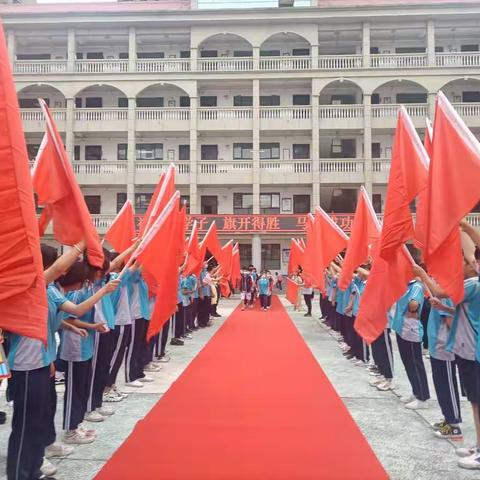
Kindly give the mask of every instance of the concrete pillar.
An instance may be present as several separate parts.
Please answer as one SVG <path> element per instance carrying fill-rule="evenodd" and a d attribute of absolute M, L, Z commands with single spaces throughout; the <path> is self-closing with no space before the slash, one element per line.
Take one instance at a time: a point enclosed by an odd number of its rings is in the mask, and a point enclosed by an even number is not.
<path fill-rule="evenodd" d="M 364 68 L 370 68 L 370 55 L 371 41 L 370 43 L 371 38 L 370 25 L 367 21 L 362 24 L 362 43 L 363 65 Z"/>
<path fill-rule="evenodd" d="M 312 65 L 312 69 L 318 69 L 319 65 L 319 45 L 317 44 L 313 45 L 311 45 L 311 55 L 312 61 L 311 59 Z"/>
<path fill-rule="evenodd" d="M 427 47 L 428 67 L 436 67 L 435 48 L 435 24 L 433 20 L 429 20 L 427 23 Z"/>
<path fill-rule="evenodd" d="M 69 28 L 67 34 L 67 71 L 71 73 L 75 72 L 76 50 L 76 33 L 74 28 Z"/>
<path fill-rule="evenodd" d="M 74 112 L 75 98 L 71 97 L 66 99 L 66 127 L 65 146 L 68 158 L 72 161 L 74 157 Z"/>
<path fill-rule="evenodd" d="M 256 78 L 253 82 L 253 88 L 252 92 L 253 100 L 253 119 L 252 142 L 252 183 L 253 205 L 253 214 L 260 214 L 260 184 L 261 180 L 260 175 L 260 81 Z"/>
<path fill-rule="evenodd" d="M 198 57 L 198 51 L 197 47 L 193 47 L 193 45 L 190 50 L 190 67 L 192 71 L 197 71 L 198 69 L 197 61 Z"/>
<path fill-rule="evenodd" d="M 433 122 L 435 113 L 435 109 L 436 93 L 434 92 L 429 92 L 428 95 L 428 115 L 429 119 Z"/>
<path fill-rule="evenodd" d="M 190 194 L 190 211 L 192 214 L 196 214 L 200 213 L 200 206 L 198 200 L 198 196 L 197 185 L 198 181 L 197 148 L 198 137 L 197 132 L 197 119 L 198 97 L 196 96 L 190 98 Z"/>
<path fill-rule="evenodd" d="M 127 145 L 127 197 L 135 206 L 135 175 L 136 153 L 136 138 L 135 131 L 136 109 L 136 99 L 134 98 L 128 98 L 128 122 Z"/>
<path fill-rule="evenodd" d="M 135 27 L 131 26 L 129 27 L 128 48 L 128 59 L 129 57 L 128 65 L 128 72 L 132 72 L 136 71 L 137 50 L 136 37 L 136 31 Z"/>
<path fill-rule="evenodd" d="M 253 235 L 252 240 L 252 263 L 257 269 L 259 272 L 262 268 L 262 253 L 261 255 L 262 246 L 261 237 L 258 235 Z"/>
<path fill-rule="evenodd" d="M 9 59 L 12 66 L 15 59 L 16 51 L 15 53 L 16 48 L 15 35 L 13 30 L 9 30 L 7 34 L 8 54 Z"/>
<path fill-rule="evenodd" d="M 253 46 L 252 48 L 253 66 L 253 70 L 256 71 L 260 70 L 260 47 L 258 46 Z"/>
<path fill-rule="evenodd" d="M 371 94 L 364 94 L 364 164 L 365 186 L 370 196 L 372 195 L 373 185 L 372 154 L 372 127 L 371 98 Z"/>
<path fill-rule="evenodd" d="M 320 205 L 320 185 L 321 181 L 320 162 L 319 129 L 319 92 L 312 90 L 312 129 L 311 136 L 312 140 L 311 149 L 312 173 L 312 198 L 311 205 L 312 209 Z"/>

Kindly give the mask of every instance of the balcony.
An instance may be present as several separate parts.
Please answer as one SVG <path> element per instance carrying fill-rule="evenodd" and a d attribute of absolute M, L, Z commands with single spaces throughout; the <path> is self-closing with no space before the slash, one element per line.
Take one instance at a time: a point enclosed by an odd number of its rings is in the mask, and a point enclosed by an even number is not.
<path fill-rule="evenodd" d="M 41 109 L 37 108 L 35 109 L 20 109 L 20 113 L 21 117 L 23 123 L 24 131 L 33 132 L 45 132 L 45 121 L 43 113 Z M 64 131 L 66 127 L 66 109 L 52 109 L 51 112 L 54 120 L 55 120 L 57 127 L 60 131 Z"/>
<path fill-rule="evenodd" d="M 324 70 L 350 70 L 359 69 L 363 68 L 363 55 L 323 55 L 318 58 L 319 69 Z"/>
<path fill-rule="evenodd" d="M 219 58 L 201 58 L 197 60 L 197 70 L 204 72 L 218 72 L 216 71 L 224 72 L 247 71 L 253 69 L 253 57 L 221 57 Z"/>
<path fill-rule="evenodd" d="M 176 108 L 136 108 L 136 131 L 188 131 L 190 128 L 190 109 L 187 107 L 180 107 Z"/>
<path fill-rule="evenodd" d="M 319 116 L 320 120 L 319 125 L 320 129 L 344 129 L 361 129 L 364 125 L 363 121 L 364 113 L 364 109 L 363 105 L 320 105 L 319 110 Z"/>
<path fill-rule="evenodd" d="M 127 181 L 127 162 L 107 161 L 74 161 L 72 164 L 77 180 L 80 185 L 124 185 Z"/>
<path fill-rule="evenodd" d="M 75 72 L 78 73 L 96 74 L 99 73 L 122 73 L 128 71 L 128 60 L 119 59 L 105 60 L 76 60 L 75 65 Z"/>
<path fill-rule="evenodd" d="M 240 160 L 228 161 L 218 160 L 210 161 L 200 160 L 197 164 L 197 183 L 206 185 L 213 184 L 231 185 L 240 184 L 252 184 L 252 160 Z"/>
<path fill-rule="evenodd" d="M 373 184 L 388 184 L 388 178 L 390 170 L 391 159 L 372 159 L 372 166 Z"/>
<path fill-rule="evenodd" d="M 262 184 L 312 184 L 312 160 L 260 160 L 260 178 Z"/>
<path fill-rule="evenodd" d="M 276 56 L 274 57 L 260 57 L 260 70 L 277 71 L 303 70 L 307 70 L 312 68 L 312 60 L 310 56 Z"/>
<path fill-rule="evenodd" d="M 36 60 L 15 60 L 13 67 L 13 74 L 29 74 L 50 75 L 54 75 L 60 73 L 68 73 L 67 64 L 67 60 L 44 60 L 40 61 Z"/>
<path fill-rule="evenodd" d="M 135 184 L 147 185 L 151 184 L 156 185 L 162 172 L 167 172 L 170 163 L 162 161 L 135 161 Z M 175 184 L 189 185 L 190 181 L 190 161 L 177 161 L 175 164 Z"/>
<path fill-rule="evenodd" d="M 320 159 L 320 173 L 321 183 L 330 184 L 346 183 L 363 184 L 365 179 L 364 172 L 364 159 L 353 159 L 349 158 L 343 159 Z"/>
<path fill-rule="evenodd" d="M 123 131 L 127 129 L 128 117 L 128 108 L 83 108 L 74 110 L 75 131 L 83 132 L 114 131 Z"/>
<path fill-rule="evenodd" d="M 480 103 L 452 103 L 453 106 L 469 127 L 480 127 Z"/>
<path fill-rule="evenodd" d="M 218 108 L 215 107 L 211 108 L 198 108 L 198 130 L 251 130 L 253 126 L 253 109 L 250 107 L 246 107 Z"/>
<path fill-rule="evenodd" d="M 436 67 L 465 67 L 469 68 L 474 67 L 480 67 L 480 53 L 470 52 L 472 53 L 462 52 L 456 52 L 452 53 L 436 53 Z"/>
<path fill-rule="evenodd" d="M 426 52 L 425 54 L 379 54 L 371 55 L 371 68 L 380 69 L 403 69 L 422 68 L 428 66 L 428 60 Z"/>
<path fill-rule="evenodd" d="M 136 71 L 140 73 L 174 72 L 185 72 L 190 71 L 190 59 L 147 59 L 143 60 L 136 60 Z"/>
<path fill-rule="evenodd" d="M 397 123 L 398 111 L 401 106 L 400 104 L 385 104 L 381 105 L 372 105 L 372 128 L 395 128 Z M 425 128 L 425 119 L 428 115 L 428 104 L 406 104 L 404 105 L 416 128 Z"/>
<path fill-rule="evenodd" d="M 290 129 L 294 130 L 311 129 L 311 106 L 289 106 L 285 107 L 260 107 L 260 128 L 263 130 L 275 130 Z"/>

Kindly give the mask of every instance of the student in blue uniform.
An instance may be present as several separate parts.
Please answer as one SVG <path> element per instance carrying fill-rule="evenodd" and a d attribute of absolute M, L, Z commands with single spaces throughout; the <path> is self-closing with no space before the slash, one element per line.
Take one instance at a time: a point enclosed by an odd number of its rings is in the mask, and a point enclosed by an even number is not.
<path fill-rule="evenodd" d="M 174 338 L 170 341 L 171 345 L 178 346 L 184 346 L 185 326 L 185 320 L 183 304 L 183 287 L 185 279 L 180 270 L 178 277 L 177 302 L 177 310 L 175 314 L 174 329 Z"/>
<path fill-rule="evenodd" d="M 269 280 L 265 272 L 262 272 L 262 274 L 258 281 L 258 288 L 260 299 L 260 305 L 262 310 L 266 312 L 268 305 L 268 300 Z"/>

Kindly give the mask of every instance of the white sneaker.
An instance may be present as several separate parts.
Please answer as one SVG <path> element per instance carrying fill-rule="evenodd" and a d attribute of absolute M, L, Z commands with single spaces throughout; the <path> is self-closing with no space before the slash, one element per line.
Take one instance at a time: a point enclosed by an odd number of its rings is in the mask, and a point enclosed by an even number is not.
<path fill-rule="evenodd" d="M 118 395 L 116 392 L 112 391 L 103 395 L 103 399 L 102 400 L 103 402 L 112 403 L 116 403 L 121 401 L 125 398 L 121 395 Z"/>
<path fill-rule="evenodd" d="M 84 421 L 93 422 L 95 423 L 104 421 L 104 417 L 99 413 L 96 411 L 91 411 L 86 414 L 84 418 Z"/>
<path fill-rule="evenodd" d="M 370 386 L 375 387 L 380 384 L 386 381 L 386 380 L 383 376 L 379 376 L 370 380 L 369 383 Z"/>
<path fill-rule="evenodd" d="M 50 461 L 45 458 L 44 457 L 42 465 L 40 468 L 42 474 L 48 477 L 51 477 L 55 475 L 58 469 Z"/>
<path fill-rule="evenodd" d="M 357 359 L 356 360 L 354 363 L 355 366 L 364 366 L 364 364 L 363 360 Z"/>
<path fill-rule="evenodd" d="M 479 451 L 476 446 L 472 446 L 474 447 L 461 447 L 456 449 L 455 452 L 457 456 L 463 458 L 471 456 L 475 454 L 475 453 L 479 453 Z"/>
<path fill-rule="evenodd" d="M 117 395 L 123 397 L 123 399 L 128 398 L 129 394 L 122 391 L 115 385 L 112 385 L 112 391 Z"/>
<path fill-rule="evenodd" d="M 428 403 L 427 401 L 423 401 L 416 399 L 411 402 L 406 404 L 405 403 L 405 408 L 413 410 L 419 410 L 428 408 Z"/>
<path fill-rule="evenodd" d="M 144 377 L 137 380 L 140 382 L 145 383 L 149 383 L 154 382 L 154 378 L 148 376 L 144 376 Z"/>
<path fill-rule="evenodd" d="M 88 435 L 83 431 L 78 429 L 70 432 L 65 432 L 63 441 L 67 444 L 89 444 L 95 442 L 95 437 Z"/>
<path fill-rule="evenodd" d="M 417 399 L 416 398 L 413 394 L 408 394 L 410 395 L 407 395 L 400 397 L 400 401 L 405 404 L 407 404 L 412 402 Z"/>
<path fill-rule="evenodd" d="M 74 447 L 69 446 L 61 444 L 62 443 L 53 443 L 45 448 L 45 458 L 60 457 L 65 457 L 69 455 L 74 452 Z"/>
<path fill-rule="evenodd" d="M 96 438 L 97 434 L 96 430 L 94 429 L 89 428 L 83 424 L 80 424 L 77 429 L 79 431 L 88 436 L 92 436 L 92 437 Z"/>
<path fill-rule="evenodd" d="M 188 333 L 185 335 L 186 340 L 187 339 L 191 339 L 193 338 L 192 334 Z"/>
<path fill-rule="evenodd" d="M 386 391 L 393 390 L 394 388 L 394 386 L 391 380 L 385 380 L 385 381 L 375 386 L 380 391 Z"/>
<path fill-rule="evenodd" d="M 113 415 L 115 412 L 116 411 L 112 408 L 107 406 L 103 406 L 98 408 L 94 411 L 104 417 L 108 417 Z"/>
<path fill-rule="evenodd" d="M 168 355 L 166 354 L 161 358 L 158 360 L 162 363 L 168 363 L 170 361 L 171 357 Z"/>
<path fill-rule="evenodd" d="M 458 463 L 457 463 L 459 467 L 466 469 L 473 470 L 480 470 L 480 452 L 476 451 L 475 453 L 470 456 L 458 459 Z"/>
<path fill-rule="evenodd" d="M 162 368 L 162 366 L 161 365 L 157 365 L 152 362 L 151 362 L 144 367 L 144 372 L 159 372 Z"/>
<path fill-rule="evenodd" d="M 144 387 L 143 386 L 143 383 L 138 380 L 134 380 L 134 381 L 126 383 L 125 385 L 129 387 L 140 388 Z"/>

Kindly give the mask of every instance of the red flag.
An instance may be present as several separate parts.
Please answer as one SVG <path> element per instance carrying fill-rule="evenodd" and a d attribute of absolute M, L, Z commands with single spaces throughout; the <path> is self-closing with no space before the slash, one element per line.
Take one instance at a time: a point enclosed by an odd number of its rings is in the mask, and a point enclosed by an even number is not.
<path fill-rule="evenodd" d="M 178 290 L 178 263 L 175 253 L 177 249 L 179 221 L 179 203 L 180 193 L 176 192 L 156 219 L 146 234 L 133 256 L 155 280 L 158 293 L 153 315 L 150 321 L 147 336 L 148 340 L 159 332 L 164 324 L 176 310 Z"/>
<path fill-rule="evenodd" d="M 299 285 L 295 282 L 289 278 L 287 276 L 286 296 L 287 300 L 294 305 L 296 305 L 298 301 L 299 287 Z"/>
<path fill-rule="evenodd" d="M 427 184 L 429 159 L 427 154 L 408 114 L 402 105 L 398 115 L 390 172 L 389 176 L 381 240 L 380 255 L 387 260 L 394 257 L 396 251 L 407 241 L 414 237 L 414 229 L 412 216 L 410 208 L 410 204 Z"/>
<path fill-rule="evenodd" d="M 318 264 L 323 265 L 323 262 L 318 257 L 321 252 L 321 233 L 318 231 L 319 223 L 312 214 L 308 214 L 307 216 L 305 228 L 306 232 L 306 240 L 303 254 L 301 267 L 302 267 L 304 283 L 309 286 L 317 284 L 317 275 L 316 268 Z"/>
<path fill-rule="evenodd" d="M 438 92 L 433 133 L 432 152 L 428 183 L 428 193 L 425 238 L 424 256 L 429 272 L 453 301 L 458 304 L 463 298 L 463 263 L 459 227 L 460 220 L 471 211 L 480 199 L 479 179 L 480 175 L 480 144 L 465 124 L 443 93 Z"/>
<path fill-rule="evenodd" d="M 49 207 L 48 208 L 48 204 L 43 210 L 39 218 L 38 217 L 38 222 L 39 236 L 41 237 L 44 235 L 47 228 L 51 220 L 51 215 Z"/>
<path fill-rule="evenodd" d="M 37 222 L 26 148 L 16 93 L 11 72 L 3 30 L 0 23 L 0 313 L 0 328 L 18 334 L 38 339 L 46 343 L 47 339 L 47 300 Z"/>
<path fill-rule="evenodd" d="M 179 265 L 183 265 L 185 262 L 185 256 L 187 252 L 186 234 L 187 224 L 186 204 L 184 203 L 180 208 L 178 219 L 179 224 L 178 229 L 177 259 Z"/>
<path fill-rule="evenodd" d="M 116 252 L 121 253 L 131 246 L 135 237 L 135 229 L 133 208 L 131 202 L 127 200 L 117 215 L 112 224 L 106 233 L 104 238 L 113 247 Z"/>
<path fill-rule="evenodd" d="M 303 263 L 304 248 L 300 245 L 298 241 L 294 239 L 292 239 L 291 243 L 289 260 L 288 267 L 288 275 L 293 275 L 297 271 L 298 267 L 302 265 Z"/>
<path fill-rule="evenodd" d="M 98 235 L 94 226 L 82 193 L 76 179 L 71 165 L 68 159 L 60 136 L 46 104 L 43 100 L 39 99 L 46 121 L 46 132 L 38 152 L 33 173 L 33 187 L 38 197 L 39 204 L 48 208 L 53 222 L 53 230 L 55 239 L 60 243 L 67 245 L 72 245 L 82 240 L 86 240 L 89 263 L 98 267 L 102 267 L 104 256 Z"/>
<path fill-rule="evenodd" d="M 350 237 L 342 268 L 341 276 L 338 282 L 338 287 L 343 290 L 347 289 L 351 281 L 354 270 L 361 264 L 367 260 L 372 248 L 377 241 L 380 235 L 380 225 L 370 201 L 368 194 L 365 189 L 361 187 L 354 218 Z"/>
<path fill-rule="evenodd" d="M 324 210 L 319 207 L 317 207 L 315 211 L 315 217 L 320 219 L 320 229 L 322 237 L 322 254 L 325 267 L 327 267 L 336 256 L 347 247 L 348 241 L 348 237 L 344 232 L 331 218 Z M 322 279 L 323 277 L 323 268 L 322 270 Z"/>
<path fill-rule="evenodd" d="M 154 205 L 155 205 L 164 181 L 165 177 L 165 172 L 161 172 L 159 180 L 156 186 L 153 194 L 151 198 L 146 211 L 141 220 L 139 230 L 139 235 L 141 238 L 146 231 L 147 225 L 149 222 Z"/>
<path fill-rule="evenodd" d="M 239 247 L 238 242 L 233 249 L 232 260 L 232 267 L 231 282 L 234 287 L 235 288 L 238 284 L 241 278 L 241 274 L 240 269 L 241 269 L 240 260 L 240 256 Z"/>
<path fill-rule="evenodd" d="M 222 257 L 220 263 L 223 275 L 229 280 L 230 280 L 232 272 L 232 268 L 233 246 L 233 240 L 228 241 L 222 248 Z"/>
<path fill-rule="evenodd" d="M 208 230 L 203 240 L 202 239 L 201 247 L 203 247 L 210 252 L 211 255 L 216 259 L 219 264 L 222 258 L 222 251 L 220 243 L 218 238 L 217 227 L 215 221 L 213 221 Z"/>
<path fill-rule="evenodd" d="M 201 270 L 205 255 L 205 251 L 200 246 L 198 239 L 198 223 L 194 221 L 189 241 L 187 245 L 187 255 L 188 253 L 187 262 L 184 271 L 184 275 L 187 276 L 191 275 L 192 273 L 198 276 Z"/>

